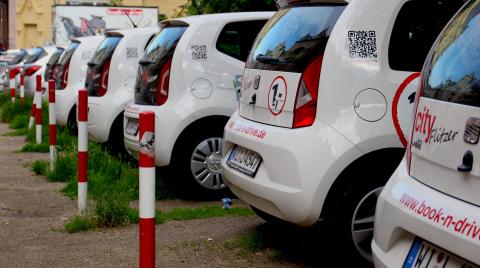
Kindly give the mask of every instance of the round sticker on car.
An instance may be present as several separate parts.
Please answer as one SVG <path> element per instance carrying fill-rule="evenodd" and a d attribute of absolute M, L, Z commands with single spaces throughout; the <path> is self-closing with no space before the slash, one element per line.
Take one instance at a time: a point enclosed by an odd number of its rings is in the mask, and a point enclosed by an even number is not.
<path fill-rule="evenodd" d="M 283 108 L 284 108 L 287 96 L 287 86 L 285 78 L 281 76 L 277 76 L 273 81 L 270 87 L 268 98 L 268 106 L 271 113 L 276 116 L 283 112 Z"/>
<path fill-rule="evenodd" d="M 392 107 L 392 117 L 395 128 L 398 136 L 403 145 L 407 146 L 409 135 L 410 137 L 411 123 L 412 111 L 414 106 L 415 96 L 416 91 L 418 87 L 420 79 L 420 73 L 413 73 L 405 79 L 396 92 L 393 100 Z"/>

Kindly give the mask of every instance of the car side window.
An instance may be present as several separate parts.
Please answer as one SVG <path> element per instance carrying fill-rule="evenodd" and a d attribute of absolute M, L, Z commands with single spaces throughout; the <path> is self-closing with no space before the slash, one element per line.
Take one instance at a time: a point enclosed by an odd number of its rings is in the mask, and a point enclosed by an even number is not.
<path fill-rule="evenodd" d="M 216 45 L 217 50 L 227 55 L 244 62 L 246 61 L 251 49 L 257 35 L 268 20 L 255 20 L 253 21 L 248 21 L 234 22 L 226 24 L 222 30 L 218 38 Z"/>
<path fill-rule="evenodd" d="M 437 37 L 448 22 L 466 1 L 462 0 L 439 1 L 437 0 L 410 0 L 404 4 L 398 14 L 393 28 L 389 46 L 389 62 L 390 68 L 394 70 L 416 72 L 420 71 L 430 49 Z"/>

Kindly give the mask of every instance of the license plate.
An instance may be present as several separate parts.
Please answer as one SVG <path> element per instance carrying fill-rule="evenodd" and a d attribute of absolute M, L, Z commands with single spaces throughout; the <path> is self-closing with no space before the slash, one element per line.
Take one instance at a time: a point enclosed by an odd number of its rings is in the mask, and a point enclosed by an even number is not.
<path fill-rule="evenodd" d="M 135 118 L 129 118 L 129 119 L 126 126 L 125 132 L 130 135 L 135 136 L 138 134 L 139 126 L 139 120 Z"/>
<path fill-rule="evenodd" d="M 232 149 L 228 158 L 227 163 L 228 166 L 249 176 L 255 177 L 259 167 L 262 160 L 261 156 L 257 153 L 248 149 L 235 145 Z"/>
<path fill-rule="evenodd" d="M 480 267 L 467 261 L 455 255 L 433 245 L 418 238 L 413 242 L 404 264 L 402 268 L 435 268 L 433 267 L 442 268 L 478 268 Z"/>

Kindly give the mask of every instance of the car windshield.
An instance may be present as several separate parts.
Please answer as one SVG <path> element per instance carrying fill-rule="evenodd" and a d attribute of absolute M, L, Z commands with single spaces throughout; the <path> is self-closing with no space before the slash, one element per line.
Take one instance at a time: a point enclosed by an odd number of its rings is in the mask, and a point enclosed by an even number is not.
<path fill-rule="evenodd" d="M 26 64 L 30 64 L 35 62 L 43 57 L 47 55 L 47 53 L 43 48 L 39 47 L 38 47 L 34 49 L 31 54 L 27 56 L 24 63 Z"/>
<path fill-rule="evenodd" d="M 472 1 L 464 7 L 461 11 L 443 32 L 435 44 L 427 60 L 423 73 L 426 78 L 423 83 L 423 96 L 439 100 L 480 107 L 480 2 L 476 2 Z"/>
<path fill-rule="evenodd" d="M 61 56 L 58 63 L 61 65 L 67 64 L 70 60 L 74 52 L 79 45 L 81 43 L 73 41 L 69 44 L 69 45 L 65 51 Z"/>
<path fill-rule="evenodd" d="M 324 51 L 330 34 L 338 18 L 344 9 L 346 5 L 335 5 L 322 5 L 292 6 L 279 10 L 267 23 L 259 34 L 251 52 L 247 63 L 246 68 L 285 71 L 302 72 L 311 59 Z"/>
<path fill-rule="evenodd" d="M 122 38 L 123 37 L 115 36 L 110 36 L 106 38 L 105 38 L 99 46 L 95 52 L 90 62 L 91 63 L 98 65 L 102 65 L 105 61 L 107 59 L 112 56 L 113 53 Z"/>

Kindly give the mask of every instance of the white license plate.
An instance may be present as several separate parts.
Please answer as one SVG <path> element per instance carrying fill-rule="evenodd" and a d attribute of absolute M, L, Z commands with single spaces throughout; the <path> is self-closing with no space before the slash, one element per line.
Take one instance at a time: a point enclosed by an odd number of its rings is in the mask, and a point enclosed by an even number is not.
<path fill-rule="evenodd" d="M 259 167 L 262 160 L 261 156 L 257 153 L 248 149 L 235 145 L 232 149 L 228 158 L 227 163 L 228 166 L 245 174 L 252 177 L 255 177 Z"/>
<path fill-rule="evenodd" d="M 418 238 L 413 242 L 404 264 L 403 268 L 470 268 L 478 268 L 480 267 L 467 261 L 455 255 L 433 245 Z"/>
<path fill-rule="evenodd" d="M 139 126 L 139 120 L 135 118 L 129 118 L 129 119 L 126 126 L 125 132 L 130 135 L 135 136 L 138 134 Z"/>

